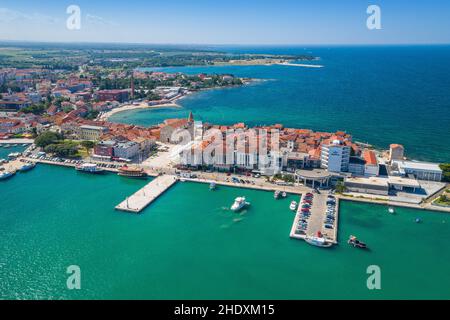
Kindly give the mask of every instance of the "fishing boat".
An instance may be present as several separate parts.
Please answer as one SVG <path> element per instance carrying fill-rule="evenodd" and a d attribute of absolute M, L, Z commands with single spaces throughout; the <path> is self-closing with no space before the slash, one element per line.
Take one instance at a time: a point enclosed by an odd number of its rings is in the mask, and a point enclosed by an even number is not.
<path fill-rule="evenodd" d="M 21 172 L 25 172 L 30 170 L 34 168 L 37 165 L 34 163 L 27 163 L 25 164 L 18 169 Z"/>
<path fill-rule="evenodd" d="M 389 207 L 388 210 L 388 211 L 390 214 L 394 214 L 395 212 L 394 208 L 393 207 Z"/>
<path fill-rule="evenodd" d="M 244 197 L 237 197 L 235 200 L 235 201 L 231 207 L 231 210 L 236 212 L 240 210 L 246 206 L 250 205 L 250 203 L 248 202 L 246 202 L 246 198 Z"/>
<path fill-rule="evenodd" d="M 215 182 L 211 182 L 209 186 L 209 189 L 212 191 L 216 189 L 216 183 Z"/>
<path fill-rule="evenodd" d="M 104 170 L 98 167 L 97 164 L 87 163 L 85 163 L 83 164 L 78 165 L 74 168 L 78 171 L 88 173 L 100 174 L 104 172 Z"/>
<path fill-rule="evenodd" d="M 334 244 L 331 242 L 330 242 L 326 239 L 325 239 L 320 231 L 318 231 L 316 236 L 307 236 L 305 237 L 305 241 L 309 244 L 320 247 L 330 247 Z"/>
<path fill-rule="evenodd" d="M 281 195 L 281 191 L 277 190 L 274 192 L 274 199 L 279 199 Z"/>
<path fill-rule="evenodd" d="M 5 180 L 11 177 L 15 174 L 15 172 L 3 171 L 5 172 L 1 172 L 0 175 L 0 180 Z"/>
<path fill-rule="evenodd" d="M 127 177 L 131 177 L 140 178 L 147 177 L 147 173 L 141 168 L 138 168 L 128 167 L 126 164 L 118 169 L 118 175 Z"/>
<path fill-rule="evenodd" d="M 358 240 L 355 236 L 351 235 L 348 241 L 348 244 L 352 245 L 353 247 L 365 249 L 367 248 L 367 245 L 364 243 Z"/>
<path fill-rule="evenodd" d="M 297 207 L 297 203 L 296 201 L 292 201 L 290 204 L 290 207 L 289 207 L 291 211 L 295 211 Z"/>

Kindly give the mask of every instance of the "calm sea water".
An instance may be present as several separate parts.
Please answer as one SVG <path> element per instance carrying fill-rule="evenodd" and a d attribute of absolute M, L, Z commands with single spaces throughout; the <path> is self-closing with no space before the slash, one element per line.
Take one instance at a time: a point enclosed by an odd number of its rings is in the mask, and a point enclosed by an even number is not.
<path fill-rule="evenodd" d="M 288 237 L 294 214 L 288 209 L 290 201 L 298 197 L 291 196 L 285 200 L 274 201 L 273 193 L 222 187 L 211 193 L 207 185 L 180 182 L 139 215 L 116 212 L 114 206 L 147 182 L 129 179 L 110 174 L 102 176 L 77 173 L 73 169 L 41 165 L 29 172 L 18 174 L 8 181 L 0 182 L 2 205 L 0 211 L 0 298 L 78 299 L 127 298 L 148 299 L 258 298 L 277 299 L 324 298 L 328 299 L 345 298 L 379 299 L 384 298 L 450 298 L 450 251 L 447 244 L 450 240 L 450 215 L 399 208 L 396 215 L 389 215 L 385 206 L 343 202 L 341 206 L 339 245 L 331 249 L 317 248 Z M 81 291 L 66 290 L 66 267 L 77 264 L 81 269 Z M 369 265 L 378 265 L 381 269 L 381 291 L 371 291 L 366 288 L 366 270 Z M 233 214 L 228 209 L 235 197 L 244 194 L 252 205 L 240 214 Z M 345 242 L 350 233 L 356 235 L 369 244 L 371 250 L 363 251 L 349 247 Z M 422 218 L 423 224 L 413 223 L 416 217 Z"/>
<path fill-rule="evenodd" d="M 370 143 L 386 149 L 391 142 L 405 145 L 407 156 L 416 159 L 450 163 L 450 46 L 375 46 L 370 47 L 314 47 L 308 48 L 292 47 L 242 47 L 236 48 L 218 47 L 219 50 L 254 53 L 295 54 L 312 54 L 322 59 L 315 64 L 322 64 L 326 68 L 316 69 L 282 66 L 235 66 L 167 68 L 157 70 L 193 73 L 231 73 L 236 75 L 268 80 L 260 83 L 244 87 L 204 92 L 189 97 L 179 102 L 185 109 L 136 110 L 114 115 L 111 121 L 148 125 L 154 124 L 171 117 L 187 117 L 191 109 L 197 119 L 219 124 L 229 124 L 244 121 L 250 125 L 281 123 L 288 126 L 324 131 L 344 130 L 352 134 L 356 140 Z"/>

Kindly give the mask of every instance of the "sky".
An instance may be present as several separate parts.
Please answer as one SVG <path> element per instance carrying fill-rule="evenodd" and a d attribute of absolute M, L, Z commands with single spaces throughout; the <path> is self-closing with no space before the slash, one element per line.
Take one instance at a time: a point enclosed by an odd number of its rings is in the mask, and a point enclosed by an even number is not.
<path fill-rule="evenodd" d="M 234 44 L 238 45 L 341 44 L 437 44 L 450 43 L 450 0 L 270 0 L 130 0 L 126 1 L 108 0 L 39 0 L 0 0 L 0 40 L 68 42 L 106 42 L 172 44 Z M 378 5 L 381 11 L 381 29 L 369 30 L 366 23 L 369 16 L 367 9 L 369 5 Z M 66 22 L 70 15 L 66 11 L 70 5 L 76 5 L 81 9 L 80 22 L 80 29 L 70 31 L 67 27 Z"/>

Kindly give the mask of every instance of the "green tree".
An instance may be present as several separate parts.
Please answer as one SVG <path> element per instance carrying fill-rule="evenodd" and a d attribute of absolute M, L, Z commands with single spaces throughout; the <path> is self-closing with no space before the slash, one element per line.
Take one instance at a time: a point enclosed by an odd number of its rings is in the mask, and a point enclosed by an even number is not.
<path fill-rule="evenodd" d="M 93 141 L 90 141 L 86 140 L 81 142 L 81 146 L 85 148 L 87 152 L 88 154 L 90 150 L 90 149 L 94 148 L 95 144 Z"/>
<path fill-rule="evenodd" d="M 443 181 L 450 182 L 450 163 L 442 163 L 444 164 L 440 164 L 440 167 L 443 172 Z"/>
<path fill-rule="evenodd" d="M 61 140 L 62 137 L 58 134 L 54 132 L 48 131 L 46 131 L 37 136 L 37 137 L 35 140 L 35 145 L 39 147 L 45 148 L 47 146 L 55 143 L 60 140 Z"/>
<path fill-rule="evenodd" d="M 344 183 L 341 181 L 340 181 L 336 184 L 336 188 L 335 188 L 337 193 L 344 193 L 346 190 Z"/>

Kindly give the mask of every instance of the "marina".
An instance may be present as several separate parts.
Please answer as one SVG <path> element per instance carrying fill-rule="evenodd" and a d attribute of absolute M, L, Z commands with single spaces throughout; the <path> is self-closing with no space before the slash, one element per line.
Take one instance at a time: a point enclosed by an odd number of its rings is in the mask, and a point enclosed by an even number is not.
<path fill-rule="evenodd" d="M 335 207 L 332 221 L 330 220 L 329 215 L 328 203 L 330 198 L 327 194 L 310 194 L 308 195 L 313 195 L 312 200 L 307 200 L 308 193 L 301 196 L 298 208 L 290 232 L 290 237 L 296 239 L 307 240 L 312 237 L 316 237 L 318 234 L 329 242 L 337 245 L 337 237 L 339 209 L 339 199 L 335 200 Z"/>
<path fill-rule="evenodd" d="M 128 197 L 118 205 L 115 208 L 115 209 L 128 212 L 139 213 L 166 191 L 174 184 L 177 182 L 177 177 L 172 175 L 162 175 L 155 178 L 149 183 L 139 190 L 132 195 Z"/>

